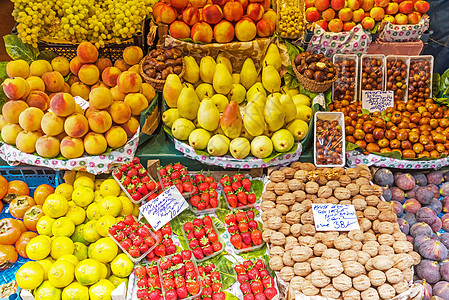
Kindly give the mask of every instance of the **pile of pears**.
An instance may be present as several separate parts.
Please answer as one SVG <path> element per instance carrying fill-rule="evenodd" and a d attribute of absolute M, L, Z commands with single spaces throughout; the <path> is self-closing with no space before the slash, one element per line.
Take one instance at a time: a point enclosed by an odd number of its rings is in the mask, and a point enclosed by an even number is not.
<path fill-rule="evenodd" d="M 292 149 L 295 143 L 305 138 L 308 132 L 309 122 L 312 115 L 311 100 L 296 89 L 291 89 L 282 85 L 280 74 L 282 64 L 279 50 L 276 44 L 270 44 L 262 64 L 261 76 L 259 75 L 252 58 L 247 58 L 244 62 L 240 73 L 233 73 L 231 62 L 222 51 L 215 60 L 210 56 L 201 57 L 199 65 L 193 57 L 185 56 L 185 72 L 182 78 L 184 82 L 175 74 L 171 74 L 167 77 L 163 90 L 163 96 L 169 109 L 164 112 L 162 118 L 164 124 L 170 128 L 174 137 L 181 141 L 186 141 L 193 148 L 199 150 L 205 150 L 212 156 L 223 156 L 229 153 L 236 159 L 242 159 L 250 155 L 259 158 L 266 158 L 274 152 L 285 153 Z"/>

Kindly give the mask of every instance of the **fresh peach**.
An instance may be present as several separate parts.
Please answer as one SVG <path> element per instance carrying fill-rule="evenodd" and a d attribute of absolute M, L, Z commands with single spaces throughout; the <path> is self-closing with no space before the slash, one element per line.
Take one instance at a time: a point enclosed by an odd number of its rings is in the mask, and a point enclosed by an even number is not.
<path fill-rule="evenodd" d="M 395 15 L 395 23 L 398 25 L 404 25 L 408 24 L 408 19 L 407 15 L 403 14 L 404 13 L 400 13 Z"/>
<path fill-rule="evenodd" d="M 343 32 L 344 31 L 346 32 L 351 30 L 357 25 L 352 21 L 348 21 L 350 22 L 344 22 L 343 28 Z"/>
<path fill-rule="evenodd" d="M 56 136 L 54 137 L 57 138 L 60 142 L 66 137 L 68 137 L 66 133 L 63 131 L 63 132 Z"/>
<path fill-rule="evenodd" d="M 112 95 L 114 101 L 123 101 L 126 95 L 119 90 L 117 86 L 114 86 L 114 87 L 110 89 L 110 91 Z"/>
<path fill-rule="evenodd" d="M 28 96 L 26 100 L 27 104 L 31 107 L 35 107 L 43 111 L 45 111 L 49 108 L 50 100 L 47 94 L 41 91 L 32 91 Z"/>
<path fill-rule="evenodd" d="M 89 98 L 89 104 L 93 106 L 94 108 L 99 109 L 104 109 L 108 107 L 112 104 L 113 100 L 112 95 L 109 89 L 105 87 L 98 87 L 90 91 Z"/>
<path fill-rule="evenodd" d="M 192 6 L 197 8 L 201 8 L 203 7 L 207 4 L 207 0 L 190 0 L 191 7 Z"/>
<path fill-rule="evenodd" d="M 64 130 L 64 119 L 58 116 L 52 112 L 46 112 L 41 121 L 41 127 L 43 132 L 47 135 L 51 136 L 55 136 L 63 132 Z"/>
<path fill-rule="evenodd" d="M 353 16 L 353 11 L 349 8 L 344 8 L 339 11 L 338 15 L 341 21 L 342 20 L 343 22 L 347 22 L 351 20 Z"/>
<path fill-rule="evenodd" d="M 170 0 L 170 5 L 176 9 L 181 10 L 188 6 L 189 4 L 189 0 Z"/>
<path fill-rule="evenodd" d="M 43 80 L 46 87 L 46 90 L 50 92 L 59 92 L 63 90 L 65 81 L 64 82 L 64 78 L 60 73 L 56 71 L 51 71 L 53 72 L 48 72 L 43 74 L 42 76 L 42 80 Z"/>
<path fill-rule="evenodd" d="M 306 9 L 310 7 L 313 7 L 315 4 L 315 0 L 305 0 L 304 4 L 305 8 Z"/>
<path fill-rule="evenodd" d="M 262 6 L 264 9 L 264 11 L 268 11 L 266 10 L 270 9 L 271 5 L 271 0 L 263 0 L 263 2 L 261 2 Z"/>
<path fill-rule="evenodd" d="M 174 8 L 167 4 L 161 6 L 160 12 L 159 21 L 166 24 L 170 24 L 174 21 L 176 20 L 177 14 Z"/>
<path fill-rule="evenodd" d="M 58 94 L 54 95 L 50 102 L 50 108 L 52 112 L 61 117 L 66 117 L 70 115 L 74 112 L 75 108 L 75 102 L 73 96 L 67 93 L 56 93 Z"/>
<path fill-rule="evenodd" d="M 70 93 L 70 85 L 69 85 L 65 82 L 64 81 L 64 86 L 62 90 L 60 91 L 66 93 Z"/>
<path fill-rule="evenodd" d="M 125 96 L 124 102 L 129 105 L 132 115 L 140 115 L 141 112 L 148 107 L 148 101 L 144 95 L 140 93 L 130 93 Z"/>
<path fill-rule="evenodd" d="M 389 4 L 389 0 L 375 0 L 375 5 L 378 7 L 387 7 Z"/>
<path fill-rule="evenodd" d="M 331 0 L 331 7 L 336 11 L 340 10 L 340 9 L 344 8 L 345 4 L 345 0 Z"/>
<path fill-rule="evenodd" d="M 21 151 L 25 153 L 29 153 L 30 154 L 35 152 L 36 150 L 35 146 L 37 141 L 42 135 L 39 131 L 26 131 L 24 130 L 19 133 L 16 138 L 16 147 Z"/>
<path fill-rule="evenodd" d="M 122 127 L 125 131 L 127 135 L 128 139 L 134 136 L 137 132 L 140 125 L 138 120 L 136 118 L 132 117 L 127 121 L 127 122 L 122 125 Z"/>
<path fill-rule="evenodd" d="M 26 80 L 28 83 L 30 87 L 30 92 L 35 91 L 40 91 L 44 92 L 45 90 L 45 85 L 43 81 L 40 77 L 34 76 L 29 76 Z"/>
<path fill-rule="evenodd" d="M 62 56 L 58 56 L 53 59 L 52 58 L 51 65 L 54 71 L 56 71 L 60 72 L 62 76 L 64 76 L 68 75 L 71 69 L 70 68 L 70 63 L 68 59 L 66 57 Z M 74 64 L 76 63 L 80 65 L 78 66 L 81 67 L 81 65 L 75 59 Z"/>
<path fill-rule="evenodd" d="M 408 14 L 408 23 L 411 24 L 417 24 L 421 21 L 421 17 L 420 13 L 416 12 L 411 12 L 413 13 Z"/>
<path fill-rule="evenodd" d="M 117 79 L 117 85 L 119 90 L 124 93 L 129 93 L 138 92 L 140 89 L 142 84 L 142 80 L 141 76 L 137 73 L 135 72 L 125 71 L 121 73 Z"/>
<path fill-rule="evenodd" d="M 400 3 L 399 4 L 399 12 L 404 14 L 408 14 L 412 12 L 413 12 L 414 8 L 414 3 L 412 1 L 406 0 L 408 1 L 404 1 Z"/>
<path fill-rule="evenodd" d="M 310 7 L 312 8 L 308 8 L 305 13 L 306 20 L 311 23 L 318 21 L 320 18 L 320 14 L 318 10 L 314 7 Z"/>
<path fill-rule="evenodd" d="M 423 14 L 428 13 L 426 12 L 430 9 L 430 5 L 427 1 L 423 1 L 419 0 L 421 1 L 416 1 L 414 5 L 414 9 L 420 13 Z"/>
<path fill-rule="evenodd" d="M 262 18 L 264 13 L 264 11 L 263 6 L 258 3 L 250 3 L 247 8 L 247 16 L 255 22 L 256 22 Z"/>
<path fill-rule="evenodd" d="M 126 71 L 128 70 L 130 66 L 128 64 L 127 65 L 123 59 L 119 59 L 115 61 L 114 66 L 115 67 L 119 68 L 122 72 Z"/>
<path fill-rule="evenodd" d="M 142 84 L 141 88 L 139 92 L 145 96 L 149 103 L 151 103 L 153 100 L 156 94 L 154 89 L 150 84 L 146 83 L 142 83 Z"/>
<path fill-rule="evenodd" d="M 108 111 L 111 116 L 113 121 L 118 124 L 122 124 L 128 121 L 131 116 L 131 109 L 128 104 L 122 101 L 114 101 L 112 105 L 108 108 Z"/>
<path fill-rule="evenodd" d="M 188 25 L 192 26 L 193 25 L 199 21 L 199 11 L 197 7 L 191 6 L 183 10 L 182 16 L 182 20 Z"/>
<path fill-rule="evenodd" d="M 314 24 L 320 26 L 323 30 L 328 31 L 328 22 L 324 20 L 320 20 L 318 21 L 312 24 Z M 312 28 L 315 28 L 315 26 L 312 26 Z"/>
<path fill-rule="evenodd" d="M 244 13 L 247 9 L 248 4 L 249 6 L 249 0 L 235 0 L 238 2 L 242 5 Z"/>
<path fill-rule="evenodd" d="M 79 70 L 83 64 L 78 56 L 77 56 L 72 59 L 71 60 L 69 64 L 70 71 L 75 75 L 77 76 L 79 71 Z"/>
<path fill-rule="evenodd" d="M 95 64 L 99 70 L 100 74 L 103 73 L 104 70 L 109 67 L 112 67 L 112 63 L 110 59 L 109 58 L 101 57 L 96 61 L 96 63 Z"/>
<path fill-rule="evenodd" d="M 16 139 L 18 135 L 22 130 L 22 128 L 17 124 L 9 123 L 5 125 L 4 125 L 1 131 L 1 137 L 3 140 L 5 142 L 10 145 L 15 145 L 16 143 Z"/>
<path fill-rule="evenodd" d="M 369 12 L 374 6 L 374 0 L 362 0 L 360 4 L 360 6 L 365 12 Z"/>
<path fill-rule="evenodd" d="M 108 144 L 103 134 L 93 133 L 95 132 L 89 132 L 84 138 L 84 148 L 86 152 L 90 155 L 99 155 L 105 152 L 107 149 Z"/>
<path fill-rule="evenodd" d="M 76 82 L 80 82 L 79 78 L 77 78 L 79 77 L 73 74 L 70 74 L 68 80 L 67 79 L 67 84 L 71 85 Z"/>
<path fill-rule="evenodd" d="M 89 130 L 89 126 L 88 121 L 84 115 L 80 114 L 73 114 L 67 118 L 66 119 L 64 123 L 64 129 L 67 135 L 71 137 L 79 138 L 84 136 L 88 131 Z"/>
<path fill-rule="evenodd" d="M 160 12 L 163 6 L 167 4 L 166 3 L 161 1 L 156 3 L 155 3 L 152 8 L 152 16 L 156 23 L 159 24 L 160 22 Z"/>
<path fill-rule="evenodd" d="M 203 20 L 209 24 L 217 24 L 223 17 L 223 13 L 220 7 L 220 6 L 214 4 L 211 4 L 207 5 L 203 8 L 202 13 Z"/>
<path fill-rule="evenodd" d="M 398 12 L 399 8 L 399 4 L 394 2 L 390 2 L 392 3 L 389 3 L 387 7 L 385 9 L 385 13 L 389 15 L 394 15 Z"/>
<path fill-rule="evenodd" d="M 106 111 L 104 110 L 100 110 L 102 111 L 94 111 L 90 113 L 88 117 L 87 116 L 89 126 L 92 131 L 98 133 L 103 133 L 107 131 L 112 125 L 112 118 L 110 114 Z"/>
<path fill-rule="evenodd" d="M 215 4 L 221 6 L 219 7 L 223 7 L 228 1 L 229 0 L 211 0 L 212 4 Z"/>
<path fill-rule="evenodd" d="M 331 8 L 330 8 L 326 9 L 326 10 L 322 12 L 322 17 L 326 22 L 330 21 L 335 18 L 335 11 Z"/>
<path fill-rule="evenodd" d="M 178 39 L 185 39 L 190 37 L 190 32 L 191 34 L 190 28 L 187 24 L 182 21 L 175 21 L 169 25 L 169 32 L 172 37 Z"/>
<path fill-rule="evenodd" d="M 7 124 L 8 124 L 8 122 L 3 115 L 0 115 L 0 132 L 2 128 Z"/>
<path fill-rule="evenodd" d="M 227 2 L 224 7 L 223 10 L 224 18 L 227 20 L 231 22 L 235 21 L 239 21 L 243 16 L 243 7 L 241 3 L 235 1 L 233 2 Z"/>
<path fill-rule="evenodd" d="M 362 21 L 363 22 L 361 22 L 364 29 L 369 30 L 373 29 L 375 25 L 375 22 L 373 18 L 369 17 L 365 17 Z"/>
<path fill-rule="evenodd" d="M 360 9 L 353 11 L 353 16 L 352 21 L 356 22 L 354 23 L 358 23 L 360 22 L 365 18 L 365 14 L 364 10 L 360 8 Z"/>
<path fill-rule="evenodd" d="M 30 91 L 30 87 L 28 83 L 24 78 L 20 77 L 12 77 L 14 78 L 9 78 L 5 79 L 2 85 L 3 86 L 3 90 L 7 97 L 12 100 L 16 100 L 23 99 L 27 97 Z"/>
<path fill-rule="evenodd" d="M 227 43 L 233 40 L 234 36 L 234 26 L 229 21 L 223 20 L 214 26 L 214 39 L 219 43 Z M 269 21 L 264 20 L 267 22 Z"/>
<path fill-rule="evenodd" d="M 77 103 L 76 102 L 75 107 L 74 113 L 76 114 L 80 114 L 84 115 L 85 112 L 83 108 Z"/>
<path fill-rule="evenodd" d="M 348 0 L 347 5 L 348 7 L 354 11 L 359 9 L 360 8 L 360 4 L 359 0 Z"/>
<path fill-rule="evenodd" d="M 90 88 L 85 84 L 81 82 L 77 82 L 73 84 L 72 85 L 70 89 L 70 94 L 75 97 L 76 96 L 78 96 L 82 98 L 87 101 L 89 98 Z"/>
<path fill-rule="evenodd" d="M 315 0 L 314 5 L 314 6 L 317 10 L 321 12 L 324 11 L 329 8 L 330 2 L 329 0 Z"/>
<path fill-rule="evenodd" d="M 126 64 L 127 63 L 129 65 L 134 65 L 139 63 L 143 57 L 143 52 L 141 48 L 137 46 L 129 46 L 125 48 L 123 52 L 123 58 Z"/>
<path fill-rule="evenodd" d="M 395 24 L 395 17 L 391 15 L 385 15 L 384 20 L 386 22 L 390 22 L 391 24 Z"/>
<path fill-rule="evenodd" d="M 29 67 L 29 75 L 32 76 L 36 76 L 40 77 L 45 73 L 53 71 L 53 69 L 51 65 L 48 61 L 44 60 L 36 60 L 32 62 Z"/>
<path fill-rule="evenodd" d="M 24 60 L 12 60 L 7 63 L 6 68 L 6 72 L 9 78 L 10 77 L 21 77 L 25 80 L 30 74 L 30 67 L 28 63 Z"/>
<path fill-rule="evenodd" d="M 339 19 L 334 19 L 330 21 L 328 25 L 328 29 L 332 32 L 333 32 L 337 33 L 342 31 L 343 27 L 343 22 Z"/>
<path fill-rule="evenodd" d="M 80 69 L 78 73 L 78 78 L 79 76 L 80 81 L 88 85 L 92 85 L 96 83 L 99 79 L 99 69 L 93 64 L 84 64 Z"/>
<path fill-rule="evenodd" d="M 51 136 L 44 135 L 39 138 L 36 142 L 35 147 L 36 151 L 41 157 L 48 158 L 56 157 L 59 154 L 60 150 L 60 142 L 58 138 Z"/>
<path fill-rule="evenodd" d="M 276 12 L 274 10 L 270 9 L 264 13 L 263 19 L 267 19 L 270 23 L 272 27 L 272 28 L 276 28 L 277 16 Z"/>
<path fill-rule="evenodd" d="M 63 156 L 68 159 L 78 158 L 82 156 L 84 152 L 84 149 L 83 140 L 79 138 L 74 138 L 67 136 L 61 140 L 60 145 L 60 151 Z"/>
<path fill-rule="evenodd" d="M 19 117 L 22 112 L 30 106 L 25 102 L 21 100 L 10 100 L 5 103 L 2 108 L 2 114 L 5 119 L 10 123 L 19 123 Z"/>
<path fill-rule="evenodd" d="M 210 43 L 212 41 L 213 37 L 213 31 L 211 27 L 208 23 L 204 22 L 198 22 L 192 26 L 191 33 L 191 37 L 194 42 Z"/>
<path fill-rule="evenodd" d="M 274 28 L 269 20 L 262 18 L 262 19 L 258 21 L 256 25 L 257 31 L 257 35 L 260 37 L 268 37 L 272 35 L 273 35 L 275 28 Z"/>
<path fill-rule="evenodd" d="M 101 77 L 103 82 L 108 86 L 112 87 L 116 86 L 118 77 L 122 71 L 119 68 L 115 67 L 107 67 L 107 68 L 103 70 L 102 75 Z"/>
<path fill-rule="evenodd" d="M 126 144 L 127 139 L 127 135 L 124 129 L 119 126 L 113 126 L 105 133 L 105 137 L 108 145 L 112 148 L 117 148 L 121 147 Z"/>
<path fill-rule="evenodd" d="M 98 58 L 99 54 L 97 49 L 92 43 L 88 42 L 82 42 L 78 45 L 77 50 L 77 55 L 79 58 L 81 63 L 86 64 L 92 64 L 96 62 Z"/>
<path fill-rule="evenodd" d="M 374 19 L 376 21 L 380 21 L 384 18 L 385 14 L 384 9 L 380 7 L 375 7 L 371 9 L 370 13 L 370 17 Z"/>
<path fill-rule="evenodd" d="M 101 111 L 94 108 L 91 106 L 89 106 L 86 110 L 84 114 L 87 117 L 85 118 L 89 118 L 91 114 L 95 113 L 93 112 L 97 112 Z"/>
<path fill-rule="evenodd" d="M 244 17 L 235 25 L 235 34 L 238 40 L 241 41 L 250 41 L 254 39 L 256 35 L 257 31 L 256 25 L 255 24 L 250 18 Z"/>

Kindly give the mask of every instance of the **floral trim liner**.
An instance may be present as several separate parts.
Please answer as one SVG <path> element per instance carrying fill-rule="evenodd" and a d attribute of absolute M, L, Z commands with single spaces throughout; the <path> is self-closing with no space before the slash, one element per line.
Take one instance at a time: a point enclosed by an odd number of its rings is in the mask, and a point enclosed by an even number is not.
<path fill-rule="evenodd" d="M 240 159 L 240 160 L 234 158 L 228 155 L 223 157 L 218 157 L 202 155 L 198 155 L 192 147 L 174 138 L 174 144 L 176 149 L 181 152 L 187 157 L 198 161 L 204 164 L 211 165 L 219 166 L 225 168 L 251 169 L 254 168 L 264 168 L 274 166 L 282 165 L 286 165 L 290 163 L 298 160 L 300 156 L 302 151 L 302 147 L 300 143 L 298 143 L 297 150 L 293 153 L 289 153 L 278 156 L 267 162 L 265 162 L 261 159 L 253 158 Z"/>
<path fill-rule="evenodd" d="M 393 168 L 404 169 L 439 169 L 449 165 L 449 158 L 444 158 L 432 160 L 424 161 L 410 160 L 406 160 L 398 159 L 371 154 L 366 155 L 358 151 L 348 151 L 346 154 L 346 161 L 349 167 L 354 167 L 359 164 L 365 164 L 369 166 L 373 166 Z"/>
<path fill-rule="evenodd" d="M 407 42 L 419 40 L 424 32 L 429 28 L 429 18 L 424 16 L 418 24 L 410 25 L 399 25 L 391 24 L 390 22 L 386 22 L 383 26 L 383 31 L 382 29 L 379 36 L 379 40 L 385 42 Z"/>
<path fill-rule="evenodd" d="M 6 161 L 9 165 L 14 166 L 22 163 L 30 165 L 41 166 L 54 169 L 84 171 L 95 174 L 104 173 L 109 173 L 115 164 L 119 164 L 128 161 L 132 160 L 137 149 L 139 138 L 140 126 L 138 132 L 122 147 L 109 152 L 103 155 L 93 156 L 85 156 L 74 159 L 67 159 L 45 158 L 37 155 L 25 153 L 10 145 L 0 142 L 0 158 Z"/>

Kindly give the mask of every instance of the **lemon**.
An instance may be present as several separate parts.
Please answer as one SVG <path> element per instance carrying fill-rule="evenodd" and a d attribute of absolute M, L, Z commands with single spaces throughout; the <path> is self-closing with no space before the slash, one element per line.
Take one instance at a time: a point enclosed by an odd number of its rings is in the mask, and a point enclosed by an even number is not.
<path fill-rule="evenodd" d="M 108 195 L 103 198 L 99 203 L 99 209 L 100 215 L 104 216 L 105 215 L 110 215 L 115 217 L 118 216 L 122 209 L 122 202 L 118 197 L 110 195 Z"/>
<path fill-rule="evenodd" d="M 44 274 L 44 270 L 39 263 L 33 261 L 29 261 L 22 265 L 15 274 L 15 278 L 19 287 L 23 289 L 27 289 L 31 290 L 36 288 L 43 282 Z"/>
<path fill-rule="evenodd" d="M 87 222 L 84 226 L 82 234 L 83 234 L 83 237 L 86 241 L 91 243 L 97 241 L 100 237 L 100 236 L 95 227 L 97 221 L 96 220 L 92 220 L 92 221 Z"/>
<path fill-rule="evenodd" d="M 134 204 L 134 206 L 132 214 L 133 216 L 138 217 L 140 213 L 139 207 L 141 206 L 138 204 Z"/>
<path fill-rule="evenodd" d="M 49 237 L 43 235 L 39 235 L 31 239 L 27 245 L 26 246 L 26 253 L 28 257 L 32 260 L 41 260 L 46 258 L 50 253 L 50 241 Z"/>
<path fill-rule="evenodd" d="M 102 263 L 100 263 L 101 269 L 101 273 L 100 277 L 101 279 L 105 279 L 110 276 L 110 269 L 106 264 Z"/>
<path fill-rule="evenodd" d="M 122 209 L 120 213 L 119 212 L 119 216 L 131 215 L 134 209 L 134 205 L 130 200 L 128 197 L 120 195 L 118 198 L 121 200 L 122 204 Z"/>
<path fill-rule="evenodd" d="M 116 223 L 116 219 L 113 216 L 109 215 L 104 215 L 106 216 L 102 216 L 97 222 L 96 225 L 96 229 L 99 234 L 104 237 L 108 236 L 108 231 L 110 227 Z"/>
<path fill-rule="evenodd" d="M 55 193 L 48 196 L 43 205 L 42 209 L 45 215 L 46 215 L 52 218 L 57 218 L 63 216 L 67 213 L 68 209 L 68 203 L 67 199 L 59 194 Z"/>
<path fill-rule="evenodd" d="M 119 196 L 121 191 L 120 187 L 117 182 L 113 179 L 105 179 L 107 180 L 103 181 L 100 187 L 100 191 L 102 196 L 105 197 L 109 195 L 115 196 Z"/>
<path fill-rule="evenodd" d="M 89 298 L 88 287 L 84 286 L 77 282 L 72 282 L 72 283 L 63 289 L 62 294 L 62 300 L 82 300 L 87 299 Z"/>
<path fill-rule="evenodd" d="M 75 242 L 74 245 L 74 250 L 73 255 L 75 255 L 79 261 L 86 259 L 88 255 L 88 249 L 86 245 L 82 243 L 78 242 Z"/>
<path fill-rule="evenodd" d="M 119 198 L 121 196 L 126 197 L 126 194 L 122 189 L 119 195 Z"/>
<path fill-rule="evenodd" d="M 43 267 L 44 271 L 44 277 L 43 281 L 48 280 L 48 272 L 50 268 L 53 263 L 53 261 L 48 258 L 45 259 L 36 261 L 38 263 Z"/>
<path fill-rule="evenodd" d="M 81 261 L 76 265 L 75 270 L 75 275 L 76 279 L 80 284 L 85 285 L 91 285 L 99 281 L 100 280 L 101 272 L 101 266 L 99 262 L 93 259 L 84 259 L 86 260 Z"/>
<path fill-rule="evenodd" d="M 70 238 L 71 238 L 73 242 L 79 242 L 84 244 L 88 244 L 88 242 L 84 239 L 83 234 L 82 235 L 83 229 L 85 224 L 81 224 L 76 226 L 75 227 L 75 231 Z"/>
<path fill-rule="evenodd" d="M 134 264 L 132 260 L 125 254 L 121 253 L 116 256 L 116 257 L 110 264 L 112 273 L 117 276 L 120 277 L 126 277 L 130 275 L 133 270 Z"/>
<path fill-rule="evenodd" d="M 98 190 L 94 192 L 95 197 L 94 198 L 94 202 L 98 202 L 102 200 L 103 198 L 100 191 Z"/>
<path fill-rule="evenodd" d="M 82 207 L 86 207 L 94 200 L 95 196 L 93 189 L 89 187 L 85 186 L 82 186 L 75 188 L 72 194 L 72 199 L 77 205 Z"/>
<path fill-rule="evenodd" d="M 70 237 L 74 232 L 75 230 L 75 225 L 73 221 L 70 218 L 66 217 L 60 217 L 53 222 L 52 227 L 52 232 L 55 237 L 62 236 Z"/>
<path fill-rule="evenodd" d="M 52 241 L 51 246 L 51 250 L 50 254 L 52 258 L 57 259 L 62 256 L 66 254 L 73 254 L 74 250 L 74 244 L 70 238 L 63 236 L 59 236 L 61 237 L 57 237 Z"/>
<path fill-rule="evenodd" d="M 100 192 L 101 184 L 106 180 L 104 179 L 99 179 L 95 180 L 95 185 L 94 190 Z"/>
<path fill-rule="evenodd" d="M 65 254 L 58 258 L 56 261 L 60 261 L 62 260 L 71 262 L 75 267 L 79 262 L 79 259 L 73 254 Z"/>
<path fill-rule="evenodd" d="M 91 256 L 89 256 L 89 257 L 97 260 L 102 263 L 107 263 L 112 261 L 117 255 L 118 251 L 118 247 L 116 243 L 110 238 L 109 237 L 105 237 L 100 239 L 94 243 L 89 246 L 89 248 Z"/>
<path fill-rule="evenodd" d="M 97 220 L 101 217 L 99 209 L 99 202 L 93 202 L 88 206 L 86 211 L 86 215 L 89 220 Z"/>
<path fill-rule="evenodd" d="M 75 225 L 78 225 L 83 223 L 86 217 L 86 211 L 81 207 L 75 204 L 75 202 L 71 201 L 69 201 L 68 204 L 68 210 L 65 216 L 66 217 L 67 217 L 73 221 Z"/>
<path fill-rule="evenodd" d="M 95 179 L 95 175 L 91 173 L 84 171 L 77 171 L 75 177 L 75 179 L 78 179 L 80 177 L 87 177 L 91 179 L 93 182 Z"/>
<path fill-rule="evenodd" d="M 62 290 L 53 286 L 49 281 L 45 281 L 35 290 L 34 295 L 34 299 L 49 300 L 56 300 L 61 299 L 61 296 Z"/>
<path fill-rule="evenodd" d="M 40 235 L 44 235 L 51 236 L 52 234 L 51 230 L 53 222 L 56 220 L 48 216 L 44 215 L 38 221 L 36 227 L 37 231 Z"/>
<path fill-rule="evenodd" d="M 81 176 L 76 179 L 75 180 L 74 185 L 73 183 L 73 188 L 76 189 L 79 187 L 83 186 L 90 187 L 93 191 L 95 184 L 94 186 L 94 181 L 89 177 L 85 176 Z"/>
<path fill-rule="evenodd" d="M 54 263 L 51 267 L 48 274 L 48 277 L 51 284 L 56 287 L 61 288 L 68 286 L 74 279 L 75 267 L 71 262 L 63 260 L 59 260 Z"/>
<path fill-rule="evenodd" d="M 63 196 L 64 197 L 68 200 L 70 200 L 72 195 L 73 190 L 73 186 L 67 183 L 62 183 L 64 184 L 60 184 L 55 190 L 55 194 L 58 194 Z"/>
<path fill-rule="evenodd" d="M 118 287 L 121 283 L 125 282 L 126 287 L 128 284 L 128 278 L 124 278 L 118 277 L 114 275 L 112 275 L 107 279 L 110 281 L 114 284 L 115 287 Z"/>
<path fill-rule="evenodd" d="M 101 279 L 100 281 L 93 285 L 89 288 L 89 295 L 91 300 L 96 300 L 100 299 L 105 300 L 111 299 L 111 294 L 115 287 L 113 283 L 106 279 Z"/>

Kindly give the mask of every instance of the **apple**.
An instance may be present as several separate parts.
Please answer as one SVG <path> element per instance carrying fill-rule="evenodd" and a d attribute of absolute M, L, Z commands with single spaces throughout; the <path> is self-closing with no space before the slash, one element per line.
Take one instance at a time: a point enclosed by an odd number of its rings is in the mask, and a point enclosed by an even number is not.
<path fill-rule="evenodd" d="M 318 21 L 313 24 L 319 25 L 323 30 L 328 31 L 328 23 L 324 20 L 320 20 Z M 314 27 L 315 26 L 311 27 L 314 28 Z"/>
<path fill-rule="evenodd" d="M 228 21 L 239 21 L 243 16 L 243 7 L 241 3 L 235 1 L 233 2 L 228 2 L 224 5 L 223 12 L 224 18 Z"/>
<path fill-rule="evenodd" d="M 389 15 L 394 15 L 398 12 L 399 8 L 399 4 L 394 2 L 390 2 L 392 3 L 389 3 L 387 7 L 385 9 L 385 13 Z"/>
<path fill-rule="evenodd" d="M 334 10 L 337 11 L 343 8 L 344 8 L 345 4 L 345 0 L 331 0 L 331 5 Z"/>
<path fill-rule="evenodd" d="M 344 31 L 346 32 L 351 30 L 356 26 L 355 22 L 351 21 L 349 22 L 344 22 L 343 28 L 343 32 Z"/>
<path fill-rule="evenodd" d="M 404 25 L 408 24 L 408 19 L 407 15 L 403 14 L 404 13 L 400 13 L 395 15 L 395 23 L 399 25 Z"/>
<path fill-rule="evenodd" d="M 348 8 L 352 9 L 354 11 L 360 8 L 360 4 L 359 0 L 348 0 L 347 3 Z"/>
<path fill-rule="evenodd" d="M 315 0 L 315 7 L 319 12 L 320 10 L 320 12 L 325 10 L 329 8 L 329 0 Z"/>
<path fill-rule="evenodd" d="M 342 31 L 343 29 L 343 22 L 339 19 L 332 19 L 328 24 L 328 29 L 332 32 L 337 33 Z"/>
<path fill-rule="evenodd" d="M 414 9 L 420 13 L 423 14 L 427 13 L 427 12 L 430 8 L 430 4 L 426 1 L 417 1 L 414 5 Z"/>
<path fill-rule="evenodd" d="M 335 15 L 335 11 L 331 8 L 330 8 L 326 9 L 326 10 L 322 12 L 322 17 L 325 21 L 329 22 L 330 20 L 334 19 L 336 14 Z"/>
<path fill-rule="evenodd" d="M 413 12 L 414 8 L 414 3 L 412 1 L 406 0 L 408 1 L 404 1 L 400 3 L 399 4 L 399 12 L 404 14 L 408 14 Z"/>
<path fill-rule="evenodd" d="M 421 20 L 421 14 L 418 12 L 413 12 L 409 14 L 408 15 L 408 23 L 411 24 L 418 24 Z"/>
<path fill-rule="evenodd" d="M 320 19 L 320 15 L 318 11 L 315 7 L 311 7 L 307 9 L 305 13 L 306 19 L 308 22 L 312 23 L 318 21 Z"/>
<path fill-rule="evenodd" d="M 375 22 L 373 18 L 369 17 L 365 17 L 362 21 L 362 25 L 364 29 L 368 30 L 372 30 L 374 28 L 375 24 Z"/>

